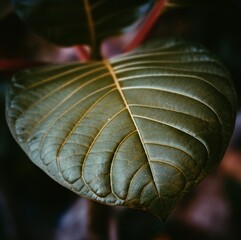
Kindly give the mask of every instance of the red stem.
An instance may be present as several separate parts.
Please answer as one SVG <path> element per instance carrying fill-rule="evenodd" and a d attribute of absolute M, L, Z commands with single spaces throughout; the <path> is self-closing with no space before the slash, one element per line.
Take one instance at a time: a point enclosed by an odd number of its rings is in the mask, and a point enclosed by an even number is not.
<path fill-rule="evenodd" d="M 144 22 L 140 28 L 140 29 L 132 40 L 126 47 L 124 50 L 124 52 L 128 52 L 140 45 L 145 39 L 153 26 L 157 20 L 163 10 L 164 9 L 167 2 L 167 0 L 158 0 L 144 21 Z"/>
<path fill-rule="evenodd" d="M 90 59 L 90 53 L 85 46 L 79 45 L 76 46 L 77 54 L 78 56 L 80 61 L 85 62 L 89 61 Z"/>
<path fill-rule="evenodd" d="M 36 66 L 38 66 L 44 64 L 44 63 L 39 62 L 35 62 L 23 59 L 0 59 L 0 70 L 3 71 L 16 71 L 22 69 L 31 67 Z"/>
<path fill-rule="evenodd" d="M 15 71 L 27 68 L 38 66 L 46 64 L 47 63 L 42 62 L 38 62 L 19 58 L 21 59 L 0 59 L 0 71 L 8 72 L 15 72 Z M 79 58 L 82 62 L 86 62 L 89 61 L 90 57 L 90 56 L 89 52 L 87 48 L 83 46 L 76 46 L 76 48 Z"/>

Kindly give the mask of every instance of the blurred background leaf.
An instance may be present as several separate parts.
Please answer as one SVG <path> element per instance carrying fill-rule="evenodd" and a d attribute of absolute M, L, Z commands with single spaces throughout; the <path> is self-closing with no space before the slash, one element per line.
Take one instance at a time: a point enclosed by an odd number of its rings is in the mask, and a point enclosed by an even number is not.
<path fill-rule="evenodd" d="M 90 45 L 93 52 L 99 51 L 101 42 L 106 38 L 123 33 L 129 27 L 149 11 L 155 0 L 124 0 L 120 1 L 116 0 L 100 0 L 96 1 L 90 0 L 70 0 L 66 1 L 46 0 L 35 0 L 31 1 L 25 0 L 13 0 L 17 15 L 22 19 L 36 32 L 51 42 L 64 46 L 68 46 L 80 44 Z"/>

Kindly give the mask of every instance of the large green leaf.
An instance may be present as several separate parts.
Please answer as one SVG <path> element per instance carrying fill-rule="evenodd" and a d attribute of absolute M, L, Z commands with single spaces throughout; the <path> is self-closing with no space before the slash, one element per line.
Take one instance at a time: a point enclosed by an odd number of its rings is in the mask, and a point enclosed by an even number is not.
<path fill-rule="evenodd" d="M 148 44 L 128 54 L 106 61 L 83 64 L 77 63 L 27 70 L 16 75 L 8 92 L 7 117 L 12 133 L 32 161 L 58 182 L 82 196 L 110 205 L 121 205 L 148 210 L 164 219 L 183 196 L 197 185 L 209 172 L 215 168 L 225 152 L 233 127 L 235 116 L 235 92 L 228 73 L 218 61 L 206 50 L 199 46 L 191 45 L 181 41 L 166 41 Z"/>
<path fill-rule="evenodd" d="M 88 44 L 95 48 L 103 39 L 120 33 L 126 29 L 131 24 L 140 18 L 144 13 L 148 11 L 153 4 L 154 0 L 75 0 L 14 0 L 16 11 L 20 17 L 26 21 L 36 32 L 48 39 L 48 40 L 61 45 Z"/>

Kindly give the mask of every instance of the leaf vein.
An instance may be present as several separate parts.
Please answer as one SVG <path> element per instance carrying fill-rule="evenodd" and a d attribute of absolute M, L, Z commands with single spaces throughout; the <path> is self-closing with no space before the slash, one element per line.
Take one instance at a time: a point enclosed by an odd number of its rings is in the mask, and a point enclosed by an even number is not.
<path fill-rule="evenodd" d="M 210 150 L 209 152 L 209 148 L 208 146 L 204 140 L 200 138 L 195 135 L 194 135 L 190 132 L 187 131 L 183 128 L 179 128 L 176 126 L 169 124 L 165 122 L 154 119 L 151 118 L 138 115 L 133 115 L 134 118 L 139 118 L 147 120 L 161 124 L 165 125 L 182 132 L 182 133 L 186 134 L 200 142 L 205 148 L 209 156 Z"/>
<path fill-rule="evenodd" d="M 132 135 L 136 132 L 138 131 L 136 130 L 135 130 L 131 132 L 124 137 L 119 143 L 113 154 L 113 157 L 111 162 L 110 171 L 110 180 L 111 190 L 115 196 L 117 196 L 115 192 L 114 193 L 113 182 L 113 167 L 115 162 L 116 156 L 118 152 L 118 151 L 124 142 Z"/>
<path fill-rule="evenodd" d="M 129 192 L 130 189 L 133 181 L 134 179 L 141 170 L 147 166 L 148 166 L 149 170 L 150 168 L 150 162 L 148 162 L 146 163 L 139 168 L 133 175 L 127 189 L 128 189 L 127 191 L 126 200 L 128 200 Z M 152 178 L 152 182 L 154 182 L 154 187 L 156 188 L 156 186 L 154 181 L 153 179 L 153 175 Z M 156 190 L 159 196 L 159 191 L 158 193 L 157 188 Z"/>
<path fill-rule="evenodd" d="M 148 163 L 149 162 L 149 158 L 148 153 L 145 147 L 144 142 L 142 138 L 142 136 L 134 119 L 132 115 L 132 113 L 130 109 L 126 99 L 124 95 L 119 82 L 114 71 L 113 70 L 111 65 L 106 61 L 104 61 L 104 63 L 112 76 L 115 83 L 116 87 L 118 90 L 121 96 L 123 101 L 124 101 L 125 105 L 134 124 L 138 133 L 140 140 L 142 143 L 143 149 L 145 152 L 147 159 Z M 150 172 L 151 170 L 153 180 L 157 194 L 159 195 L 158 189 L 157 188 L 155 184 L 155 181 L 151 167 L 150 165 Z"/>
<path fill-rule="evenodd" d="M 79 70 L 81 70 L 92 67 L 95 65 L 99 65 L 99 63 L 92 63 L 94 64 L 90 65 L 87 64 L 83 66 L 79 66 L 75 68 L 53 76 L 48 78 L 41 81 L 39 80 L 35 83 L 26 88 L 26 90 L 29 90 L 33 88 L 41 85 L 56 79 L 75 72 Z M 28 72 L 31 73 L 31 71 Z M 41 74 L 43 73 L 41 72 L 40 72 Z M 62 67 L 61 65 L 60 67 Z"/>
<path fill-rule="evenodd" d="M 189 117 L 190 116 L 196 119 L 201 120 L 204 122 L 208 123 L 208 120 L 198 117 L 189 113 L 187 113 L 183 112 L 168 108 L 161 107 L 157 106 L 153 106 L 141 104 L 129 104 L 130 107 L 141 107 L 146 108 L 159 109 L 172 112 L 177 113 L 179 113 Z"/>
<path fill-rule="evenodd" d="M 28 134 L 29 136 L 33 132 L 36 126 L 38 125 L 54 112 L 55 110 L 61 106 L 69 99 L 75 94 L 82 89 L 92 83 L 100 79 L 105 76 L 108 76 L 108 74 L 104 74 L 102 75 L 101 75 L 96 78 L 91 79 L 91 80 L 81 85 L 73 91 L 61 101 L 54 107 L 45 115 L 38 120 L 31 128 L 31 130 Z M 101 88 L 94 92 L 93 92 L 94 94 L 100 92 L 100 91 L 105 89 L 106 88 Z M 91 94 L 87 95 L 83 100 L 87 99 L 88 97 L 93 95 L 92 93 Z M 29 107 L 29 108 L 33 106 L 33 105 Z M 72 105 L 75 106 L 75 105 L 76 104 Z M 110 84 L 109 86 L 111 86 Z M 36 102 L 35 104 L 37 104 Z M 79 104 L 79 101 L 78 102 Z"/>
<path fill-rule="evenodd" d="M 40 146 L 40 152 L 42 152 L 42 150 L 43 144 L 47 136 L 51 129 L 58 120 L 71 110 L 85 100 L 90 97 L 96 94 L 97 93 L 107 89 L 113 86 L 114 85 L 110 85 L 108 86 L 104 87 L 106 88 L 98 89 L 97 91 L 93 92 L 84 98 L 77 102 L 69 108 L 60 115 L 52 122 L 51 122 L 42 139 Z M 110 91 L 105 94 L 105 95 L 111 92 L 116 89 L 111 89 Z"/>
<path fill-rule="evenodd" d="M 182 96 L 183 97 L 185 97 L 191 99 L 192 101 L 196 101 L 204 105 L 212 111 L 216 116 L 219 122 L 220 126 L 222 126 L 221 121 L 221 120 L 218 114 L 215 110 L 215 109 L 210 106 L 205 102 L 192 95 L 193 96 L 186 95 L 182 93 L 169 90 L 162 89 L 158 88 L 150 87 L 124 87 L 121 89 L 126 90 L 136 89 L 153 90 L 163 92 L 171 93 Z"/>
<path fill-rule="evenodd" d="M 185 180 L 185 187 L 181 190 L 184 190 L 186 187 L 188 181 L 186 176 L 185 174 L 181 169 L 174 165 L 168 162 L 159 160 L 150 160 L 151 164 L 152 163 L 162 164 L 170 166 L 174 168 L 184 176 Z"/>
<path fill-rule="evenodd" d="M 87 182 L 84 176 L 84 170 L 87 158 L 95 143 L 101 133 L 112 120 L 116 118 L 119 114 L 126 110 L 126 108 L 122 108 L 121 110 L 117 112 L 114 116 L 110 117 L 112 118 L 104 124 L 93 140 L 90 145 L 89 148 L 85 154 L 85 156 L 83 160 L 82 168 L 81 172 L 82 170 L 82 178 L 86 185 L 90 190 L 96 194 L 91 188 Z"/>

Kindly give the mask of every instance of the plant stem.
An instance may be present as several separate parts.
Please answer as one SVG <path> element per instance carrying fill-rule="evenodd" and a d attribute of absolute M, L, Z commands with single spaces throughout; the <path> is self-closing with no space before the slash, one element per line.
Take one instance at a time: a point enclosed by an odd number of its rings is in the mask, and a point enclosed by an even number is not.
<path fill-rule="evenodd" d="M 99 48 L 94 48 L 88 49 L 86 46 L 78 45 L 75 47 L 77 52 L 78 57 L 81 62 L 87 62 L 91 60 L 101 60 L 102 58 Z"/>
<path fill-rule="evenodd" d="M 0 70 L 3 71 L 15 71 L 20 70 L 26 68 L 37 66 L 44 64 L 43 62 L 34 62 L 29 60 L 23 59 L 0 59 Z"/>
<path fill-rule="evenodd" d="M 147 16 L 144 22 L 140 28 L 140 29 L 132 40 L 126 47 L 124 50 L 124 52 L 128 52 L 140 45 L 145 39 L 153 26 L 162 12 L 166 5 L 167 1 L 168 0 L 158 0 L 155 4 L 150 12 Z"/>
<path fill-rule="evenodd" d="M 91 236 L 95 239 L 109 239 L 108 234 L 110 219 L 111 207 L 95 202 L 90 200 L 86 200 L 88 203 L 88 208 L 87 213 L 88 211 L 87 220 L 87 230 L 89 238 Z"/>
<path fill-rule="evenodd" d="M 85 46 L 79 45 L 77 45 L 76 48 L 79 59 L 80 60 L 83 62 L 86 62 L 90 60 L 90 53 Z"/>

